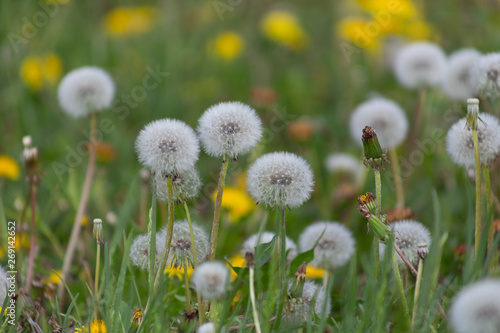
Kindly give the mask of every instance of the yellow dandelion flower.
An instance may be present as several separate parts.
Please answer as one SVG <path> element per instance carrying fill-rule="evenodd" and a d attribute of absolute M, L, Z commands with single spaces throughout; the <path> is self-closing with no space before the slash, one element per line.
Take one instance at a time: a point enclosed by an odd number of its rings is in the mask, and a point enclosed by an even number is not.
<path fill-rule="evenodd" d="M 83 215 L 81 222 L 81 226 L 84 227 L 86 227 L 88 225 L 89 219 L 86 215 Z"/>
<path fill-rule="evenodd" d="M 229 261 L 233 267 L 246 267 L 246 262 L 244 258 L 241 254 L 236 254 L 229 259 Z M 231 269 L 230 268 L 230 273 L 233 281 L 237 278 L 237 274 Z M 228 267 L 229 269 L 230 267 L 230 266 L 226 264 Z"/>
<path fill-rule="evenodd" d="M 41 89 L 43 81 L 42 69 L 39 63 L 39 58 L 32 56 L 28 56 L 22 61 L 21 68 L 21 77 L 25 84 L 31 89 L 37 91 Z"/>
<path fill-rule="evenodd" d="M 353 43 L 360 48 L 364 48 L 369 51 L 375 51 L 379 50 L 381 46 L 379 38 L 381 34 L 373 36 L 366 33 L 367 29 L 367 25 L 371 22 L 370 21 L 362 18 L 355 18 L 347 18 L 340 21 L 337 25 L 336 29 L 339 36 L 344 39 L 348 40 Z"/>
<path fill-rule="evenodd" d="M 61 76 L 62 72 L 62 64 L 60 58 L 56 55 L 51 53 L 42 58 L 42 70 L 43 76 L 46 81 L 52 85 L 56 84 Z"/>
<path fill-rule="evenodd" d="M 225 187 L 224 189 L 221 206 L 229 211 L 229 216 L 231 221 L 236 222 L 251 212 L 255 208 L 255 203 L 244 190 L 238 188 L 230 187 Z M 217 194 L 216 190 L 213 194 L 212 198 L 214 202 Z"/>
<path fill-rule="evenodd" d="M 6 155 L 0 155 L 0 177 L 7 178 L 12 180 L 16 180 L 19 178 L 20 172 L 20 168 L 16 161 L 10 157 Z"/>
<path fill-rule="evenodd" d="M 168 274 L 169 278 L 177 277 L 179 280 L 183 281 L 184 277 L 184 268 L 180 266 L 176 268 L 174 267 L 167 267 L 164 272 L 166 274 Z M 188 278 L 190 279 L 193 272 L 193 268 L 189 266 L 188 266 L 187 270 Z"/>
<path fill-rule="evenodd" d="M 93 333 L 107 333 L 107 328 L 104 321 L 102 320 L 95 320 L 91 322 L 90 328 L 90 332 Z M 81 329 L 79 328 L 75 329 L 75 332 L 84 333 L 89 333 L 89 329 L 87 325 L 84 325 Z"/>
<path fill-rule="evenodd" d="M 227 31 L 220 34 L 215 38 L 214 45 L 214 51 L 217 56 L 223 59 L 227 60 L 231 60 L 235 58 L 240 55 L 244 47 L 244 43 L 242 37 L 238 34 L 231 31 Z"/>
<path fill-rule="evenodd" d="M 51 273 L 47 280 L 49 282 L 57 285 L 62 282 L 61 281 L 60 277 L 62 273 L 61 270 L 57 270 L 52 272 Z"/>
<path fill-rule="evenodd" d="M 118 7 L 109 12 L 104 21 L 105 29 L 110 36 L 126 36 L 126 35 L 143 33 L 149 31 L 152 27 L 156 19 L 157 13 L 155 8 L 151 6 L 140 6 L 138 7 Z"/>
<path fill-rule="evenodd" d="M 407 37 L 413 40 L 426 40 L 430 37 L 432 30 L 432 29 L 427 22 L 418 20 L 409 23 L 405 26 L 404 33 Z"/>
<path fill-rule="evenodd" d="M 322 278 L 325 272 L 325 270 L 320 268 L 315 267 L 311 265 L 308 265 L 306 268 L 306 278 L 312 279 L 321 278 Z"/>
<path fill-rule="evenodd" d="M 365 10 L 374 14 L 380 13 L 382 11 L 386 11 L 392 15 L 397 16 L 401 18 L 410 18 L 415 17 L 419 15 L 418 11 L 410 0 L 356 0 Z"/>
<path fill-rule="evenodd" d="M 264 35 L 270 39 L 276 42 L 295 50 L 303 49 L 307 43 L 307 36 L 300 25 L 295 15 L 288 11 L 280 10 L 274 10 L 265 15 L 261 22 L 261 29 Z"/>

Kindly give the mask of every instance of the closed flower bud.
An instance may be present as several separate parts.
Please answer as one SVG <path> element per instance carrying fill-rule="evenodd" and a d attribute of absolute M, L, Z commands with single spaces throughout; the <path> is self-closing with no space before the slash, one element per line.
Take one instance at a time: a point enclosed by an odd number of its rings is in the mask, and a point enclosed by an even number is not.
<path fill-rule="evenodd" d="M 103 244 L 103 237 L 102 224 L 102 220 L 97 218 L 93 220 L 93 237 L 95 241 L 96 239 L 97 244 Z"/>

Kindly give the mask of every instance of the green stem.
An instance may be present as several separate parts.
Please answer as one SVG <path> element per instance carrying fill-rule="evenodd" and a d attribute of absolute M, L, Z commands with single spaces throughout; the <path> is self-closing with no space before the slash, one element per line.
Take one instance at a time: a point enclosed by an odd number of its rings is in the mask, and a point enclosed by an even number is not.
<path fill-rule="evenodd" d="M 402 306 L 403 306 L 404 318 L 405 331 L 410 331 L 411 324 L 408 306 L 406 299 L 405 294 L 403 283 L 400 274 L 396 258 L 393 252 L 392 251 L 391 257 L 392 255 L 392 264 L 394 273 L 396 280 L 398 291 Z"/>
<path fill-rule="evenodd" d="M 474 150 L 475 162 L 476 187 L 475 218 L 475 252 L 476 260 L 478 254 L 480 241 L 481 237 L 481 167 L 479 154 L 478 139 L 477 129 L 472 129 Z"/>
<path fill-rule="evenodd" d="M 382 194 L 381 175 L 379 170 L 374 169 L 375 178 L 376 194 L 376 214 L 379 219 L 381 218 L 381 204 Z M 378 277 L 380 269 L 379 243 L 379 239 L 378 239 L 377 235 L 375 235 L 374 240 L 375 262 L 375 276 Z"/>
<path fill-rule="evenodd" d="M 154 287 L 154 280 L 156 268 L 156 206 L 157 202 L 156 197 L 156 178 L 152 176 L 152 204 L 149 216 L 148 227 L 148 246 L 149 262 L 148 264 L 149 294 L 152 295 Z"/>
<path fill-rule="evenodd" d="M 35 247 L 35 229 L 36 207 L 37 185 L 36 175 L 32 175 L 30 178 L 30 184 L 32 197 L 31 200 L 31 211 L 30 234 L 30 247 L 28 259 L 28 265 L 25 292 L 29 292 L 31 288 L 34 269 Z"/>
<path fill-rule="evenodd" d="M 397 155 L 395 148 L 391 148 L 389 151 L 392 169 L 393 170 L 395 186 L 396 193 L 397 203 L 396 207 L 400 207 L 400 208 L 404 207 L 404 192 L 399 163 Z"/>
<path fill-rule="evenodd" d="M 184 273 L 185 290 L 186 294 L 187 309 L 188 313 L 191 307 L 190 300 L 189 281 L 187 267 L 188 269 L 188 263 L 186 258 L 184 265 L 183 263 Z"/>
<path fill-rule="evenodd" d="M 98 292 L 99 281 L 100 261 L 100 244 L 98 241 L 97 246 L 96 261 L 95 280 L 95 299 L 96 303 L 95 314 L 95 320 L 98 320 L 99 299 Z"/>
<path fill-rule="evenodd" d="M 285 301 L 283 300 L 286 296 L 286 291 L 288 287 L 286 283 L 286 225 L 285 221 L 286 213 L 286 206 L 284 206 L 281 213 L 282 213 L 280 226 L 279 231 L 280 235 L 279 236 L 279 250 L 280 266 L 280 270 L 281 290 L 278 303 L 278 314 L 282 313 Z M 278 328 L 281 320 L 281 315 L 278 315 L 277 324 Z"/>
<path fill-rule="evenodd" d="M 412 317 L 411 324 L 414 329 L 414 327 L 418 308 L 418 304 L 420 289 L 422 277 L 423 265 L 423 260 L 419 258 L 418 269 L 418 273 L 416 279 L 416 283 L 414 297 L 414 301 Z"/>
<path fill-rule="evenodd" d="M 485 184 L 486 192 L 487 213 L 489 217 L 489 215 L 492 207 L 492 200 L 491 183 L 490 174 L 489 170 L 487 166 L 483 166 L 483 175 Z M 493 242 L 494 234 L 493 228 L 494 226 L 492 222 L 491 224 L 488 236 L 488 248 L 491 248 L 492 242 Z"/>
<path fill-rule="evenodd" d="M 259 316 L 256 307 L 255 291 L 254 282 L 254 268 L 250 266 L 249 271 L 249 278 L 250 298 L 251 302 L 255 328 L 257 333 L 262 333 L 261 329 L 260 324 Z"/>
<path fill-rule="evenodd" d="M 214 210 L 214 215 L 212 228 L 210 245 L 209 260 L 212 261 L 215 259 L 217 240 L 221 213 L 221 209 L 222 199 L 224 187 L 229 161 L 229 156 L 225 154 L 222 164 L 218 185 L 217 193 Z"/>

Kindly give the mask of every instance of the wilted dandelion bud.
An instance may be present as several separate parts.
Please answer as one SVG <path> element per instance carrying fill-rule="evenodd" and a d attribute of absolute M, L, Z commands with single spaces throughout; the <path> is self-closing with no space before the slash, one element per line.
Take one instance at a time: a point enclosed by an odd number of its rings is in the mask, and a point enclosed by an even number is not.
<path fill-rule="evenodd" d="M 198 194 L 201 186 L 202 185 L 198 171 L 194 168 L 185 171 L 171 175 L 172 181 L 174 200 L 182 202 L 195 198 Z M 168 202 L 168 177 L 162 174 L 156 174 L 156 183 L 157 199 L 161 201 Z"/>
<path fill-rule="evenodd" d="M 303 323 L 311 321 L 310 312 L 311 314 L 311 306 L 314 306 L 313 310 L 315 314 L 321 317 L 323 309 L 326 301 L 326 316 L 329 316 L 331 309 L 331 304 L 330 300 L 326 295 L 326 293 L 322 286 L 310 281 L 306 281 L 303 287 L 302 297 L 294 298 L 289 299 L 287 303 L 286 321 L 292 323 Z"/>
<path fill-rule="evenodd" d="M 132 243 L 130 250 L 129 256 L 132 264 L 142 270 L 148 269 L 149 263 L 149 252 L 148 235 L 144 234 L 136 237 Z M 156 256 L 156 264 L 160 261 L 164 250 L 165 238 L 160 237 L 158 233 L 156 236 L 156 248 L 155 252 Z"/>
<path fill-rule="evenodd" d="M 7 296 L 8 286 L 7 274 L 5 270 L 0 266 L 0 304 L 3 304 L 6 297 Z"/>
<path fill-rule="evenodd" d="M 318 242 L 314 250 L 314 259 L 311 263 L 313 266 L 322 268 L 331 271 L 346 264 L 353 254 L 355 249 L 355 242 L 350 231 L 342 225 L 336 222 L 316 222 L 305 229 L 299 237 L 299 245 L 302 252 L 310 250 Z"/>
<path fill-rule="evenodd" d="M 255 234 L 249 237 L 243 244 L 241 252 L 243 256 L 248 252 L 255 255 L 255 247 L 259 245 L 271 242 L 275 235 L 274 233 L 265 231 L 260 234 Z M 287 260 L 293 260 L 297 255 L 297 246 L 292 240 L 285 236 L 285 245 L 287 254 Z"/>
<path fill-rule="evenodd" d="M 467 118 L 466 116 L 467 124 L 467 128 L 471 130 L 477 130 L 478 128 L 479 105 L 479 100 L 475 98 L 471 98 L 467 99 Z"/>
<path fill-rule="evenodd" d="M 427 244 L 431 244 L 431 236 L 429 230 L 424 225 L 419 222 L 411 220 L 404 220 L 393 223 L 390 227 L 394 230 L 395 238 L 395 243 L 411 264 L 416 265 L 419 259 L 419 249 L 418 245 L 423 243 Z M 384 243 L 379 245 L 380 256 L 382 257 L 385 252 L 385 247 Z M 401 258 L 396 254 L 398 265 L 403 266 L 405 265 Z"/>
<path fill-rule="evenodd" d="M 290 287 L 289 293 L 291 298 L 295 298 L 302 297 L 306 278 L 306 271 L 307 267 L 306 262 L 303 262 L 299 267 L 296 273 L 295 273 L 291 288 Z"/>
<path fill-rule="evenodd" d="M 205 323 L 199 327 L 197 332 L 200 333 L 215 333 L 215 327 L 213 323 Z"/>
<path fill-rule="evenodd" d="M 364 205 L 371 211 L 377 210 L 376 209 L 376 199 L 372 192 L 367 192 L 367 193 L 358 197 L 358 203 L 362 205 Z"/>
<path fill-rule="evenodd" d="M 261 121 L 255 110 L 245 104 L 238 102 L 227 102 L 217 104 L 206 110 L 199 120 L 198 132 L 206 153 L 215 157 L 223 157 L 227 155 L 231 158 L 237 159 L 238 155 L 247 153 L 257 144 L 261 137 Z"/>
<path fill-rule="evenodd" d="M 453 301 L 450 311 L 450 320 L 454 333 L 496 333 L 500 332 L 500 280 L 487 279 L 464 287 L 457 295 Z"/>
<path fill-rule="evenodd" d="M 167 260 L 167 267 L 171 266 L 176 267 L 183 266 L 187 263 L 190 267 L 194 267 L 194 262 L 191 238 L 189 224 L 187 220 L 183 220 L 179 221 L 175 221 L 174 226 L 169 256 Z M 195 223 L 192 223 L 193 232 L 196 250 L 197 262 L 199 264 L 207 260 L 209 250 L 209 237 L 205 230 Z M 158 234 L 161 239 L 166 239 L 167 227 L 165 227 L 160 230 Z"/>
<path fill-rule="evenodd" d="M 249 192 L 256 201 L 270 207 L 298 207 L 310 197 L 314 184 L 312 171 L 308 163 L 302 158 L 294 154 L 285 152 L 277 152 L 263 155 L 252 164 L 248 171 L 247 184 Z"/>
<path fill-rule="evenodd" d="M 496 53 L 489 53 L 481 56 L 472 70 L 473 76 L 473 82 L 476 93 L 477 92 L 493 98 L 496 98 L 500 96 L 500 52 Z"/>
<path fill-rule="evenodd" d="M 113 81 L 107 72 L 100 68 L 96 67 L 82 67 L 69 72 L 62 80 L 58 89 L 58 97 L 61 107 L 69 114 L 75 117 L 79 117 L 86 116 L 92 113 L 101 111 L 106 108 L 110 107 L 115 93 L 115 86 Z"/>
<path fill-rule="evenodd" d="M 408 130 L 408 122 L 405 113 L 398 104 L 391 100 L 383 98 L 374 98 L 359 105 L 353 112 L 350 119 L 350 128 L 351 134 L 355 142 L 360 143 L 359 138 L 359 134 L 366 126 L 370 126 L 377 134 L 378 139 L 382 148 L 390 149 L 398 146 L 404 141 L 407 136 Z"/>
<path fill-rule="evenodd" d="M 194 288 L 200 293 L 203 298 L 210 299 L 216 299 L 222 297 L 225 293 L 230 282 L 230 276 L 229 271 L 225 265 L 220 262 L 205 262 L 197 267 L 193 272 L 192 281 Z"/>
<path fill-rule="evenodd" d="M 141 163 L 155 173 L 160 174 L 172 175 L 193 169 L 199 153 L 199 144 L 195 133 L 192 128 L 181 121 L 173 119 L 162 119 L 151 122 L 142 129 L 136 141 L 136 150 Z"/>
<path fill-rule="evenodd" d="M 369 229 L 373 230 L 375 234 L 380 240 L 380 241 L 385 242 L 388 238 L 390 234 L 390 228 L 381 220 L 374 214 L 370 210 L 365 203 L 360 203 L 357 207 L 360 214 L 368 221 L 368 225 Z M 357 199 L 360 200 L 360 198 Z"/>
<path fill-rule="evenodd" d="M 384 169 L 384 163 L 388 163 L 386 156 L 379 143 L 377 135 L 373 129 L 369 126 L 365 126 L 362 131 L 362 136 L 361 140 L 363 144 L 363 148 L 364 152 L 363 161 L 366 167 L 371 166 L 372 169 L 380 171 L 380 170 Z"/>
<path fill-rule="evenodd" d="M 32 143 L 32 137 L 28 135 L 29 136 L 24 136 L 22 139 L 23 145 L 26 149 L 27 148 L 31 147 Z"/>
<path fill-rule="evenodd" d="M 429 253 L 429 249 L 427 244 L 425 243 L 419 243 L 417 246 L 418 249 L 417 252 L 418 255 L 421 260 L 425 260 L 427 257 Z"/>
<path fill-rule="evenodd" d="M 443 74 L 442 87 L 444 92 L 451 98 L 458 100 L 462 100 L 474 95 L 475 91 L 473 81 L 472 70 L 479 60 L 481 55 L 476 49 L 462 49 L 452 54 L 449 58 Z"/>
<path fill-rule="evenodd" d="M 137 329 L 138 329 L 142 322 L 143 314 L 142 316 L 142 311 L 139 307 L 134 313 L 132 318 L 131 323 L 132 328 Z"/>
<path fill-rule="evenodd" d="M 357 179 L 361 177 L 364 171 L 360 160 L 348 154 L 342 153 L 336 153 L 328 156 L 325 162 L 327 170 L 332 173 L 340 173 L 352 175 L 352 179 Z"/>
<path fill-rule="evenodd" d="M 446 140 L 446 146 L 448 154 L 455 163 L 468 168 L 474 168 L 475 164 L 474 149 L 472 131 L 467 128 L 467 118 L 462 118 L 453 125 L 448 132 Z M 478 115 L 477 129 L 479 153 L 481 164 L 487 165 L 494 161 L 500 154 L 500 124 L 497 118 L 489 114 L 483 113 Z"/>
<path fill-rule="evenodd" d="M 103 244 L 103 237 L 102 224 L 102 220 L 97 218 L 93 220 L 93 237 L 95 241 L 96 239 L 97 244 Z"/>
<path fill-rule="evenodd" d="M 399 82 L 404 86 L 411 89 L 419 88 L 423 86 L 435 86 L 439 84 L 446 65 L 446 58 L 441 48 L 433 43 L 425 42 L 415 42 L 403 47 L 396 55 L 394 67 L 395 74 Z"/>

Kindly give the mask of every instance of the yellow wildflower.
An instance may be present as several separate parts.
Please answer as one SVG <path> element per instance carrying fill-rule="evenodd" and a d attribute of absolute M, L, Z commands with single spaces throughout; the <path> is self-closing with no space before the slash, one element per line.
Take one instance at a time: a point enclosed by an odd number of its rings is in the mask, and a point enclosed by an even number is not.
<path fill-rule="evenodd" d="M 43 83 L 42 70 L 37 57 L 29 56 L 22 61 L 21 67 L 21 76 L 26 85 L 33 90 L 37 90 L 41 89 L 42 83 Z"/>
<path fill-rule="evenodd" d="M 410 0 L 356 0 L 365 10 L 374 14 L 375 15 L 381 11 L 386 11 L 393 15 L 398 16 L 402 18 L 409 18 L 414 17 L 418 15 L 418 11 Z"/>
<path fill-rule="evenodd" d="M 431 33 L 431 27 L 424 21 L 414 21 L 405 26 L 404 34 L 413 40 L 426 40 L 430 37 Z"/>
<path fill-rule="evenodd" d="M 104 23 L 107 33 L 111 36 L 123 36 L 133 34 L 143 33 L 149 31 L 152 27 L 157 15 L 156 9 L 151 6 L 139 6 L 137 7 L 118 7 L 109 12 L 104 21 Z"/>
<path fill-rule="evenodd" d="M 88 224 L 89 220 L 87 216 L 85 215 L 83 215 L 81 222 L 81 226 L 84 227 L 86 227 Z"/>
<path fill-rule="evenodd" d="M 295 15 L 288 11 L 282 10 L 274 10 L 265 15 L 261 22 L 261 29 L 265 36 L 272 40 L 295 50 L 301 49 L 307 44 L 307 37 L 299 23 Z"/>
<path fill-rule="evenodd" d="M 325 272 L 324 269 L 318 268 L 311 265 L 308 265 L 306 268 L 306 278 L 312 279 L 321 278 L 322 278 Z"/>
<path fill-rule="evenodd" d="M 58 81 L 61 75 L 62 71 L 62 64 L 59 58 L 54 54 L 49 54 L 40 60 L 42 61 L 43 75 L 46 81 L 48 81 L 51 85 L 55 85 Z"/>
<path fill-rule="evenodd" d="M 16 180 L 19 178 L 20 170 L 19 165 L 17 164 L 15 160 L 8 156 L 4 155 L 0 155 L 0 177 L 7 178 L 12 180 Z"/>
<path fill-rule="evenodd" d="M 164 272 L 166 274 L 168 274 L 169 278 L 177 277 L 178 279 L 182 281 L 184 278 L 184 268 L 180 266 L 176 268 L 174 267 L 167 267 Z M 188 278 L 190 279 L 193 272 L 193 268 L 189 266 L 188 266 L 187 270 Z"/>
<path fill-rule="evenodd" d="M 244 43 L 242 37 L 238 34 L 231 31 L 227 31 L 220 34 L 215 38 L 214 47 L 214 51 L 217 56 L 226 60 L 231 60 L 240 55 L 244 47 Z"/>
<path fill-rule="evenodd" d="M 104 321 L 102 320 L 95 320 L 91 322 L 90 328 L 90 332 L 93 333 L 107 333 L 107 328 Z M 84 333 L 88 333 L 89 331 L 88 326 L 84 325 L 81 329 L 76 327 L 75 332 Z"/>
<path fill-rule="evenodd" d="M 228 210 L 231 221 L 236 222 L 253 210 L 255 203 L 244 190 L 238 188 L 230 187 L 225 187 L 224 190 L 222 200 L 222 207 Z M 216 190 L 213 194 L 213 200 L 215 201 L 217 193 Z"/>
<path fill-rule="evenodd" d="M 45 82 L 51 85 L 55 85 L 58 81 L 62 73 L 62 64 L 59 57 L 54 54 L 50 53 L 43 56 L 29 56 L 24 59 L 21 65 L 20 74 L 23 81 L 29 88 L 36 91 L 40 90 Z"/>
<path fill-rule="evenodd" d="M 61 281 L 60 277 L 62 273 L 61 270 L 57 270 L 52 272 L 47 280 L 52 283 L 57 285 L 62 282 Z"/>
<path fill-rule="evenodd" d="M 373 36 L 366 33 L 367 26 L 371 21 L 360 18 L 347 18 L 340 21 L 337 26 L 337 31 L 340 37 L 349 40 L 357 46 L 361 48 L 365 48 L 370 51 L 376 51 L 380 49 L 379 35 Z"/>
<path fill-rule="evenodd" d="M 229 261 L 233 267 L 246 267 L 246 262 L 244 258 L 241 254 L 236 254 L 229 259 Z M 237 274 L 231 269 L 230 270 L 230 275 L 231 273 L 232 281 L 233 281 L 237 278 Z M 228 267 L 229 269 L 229 265 L 226 264 Z"/>

